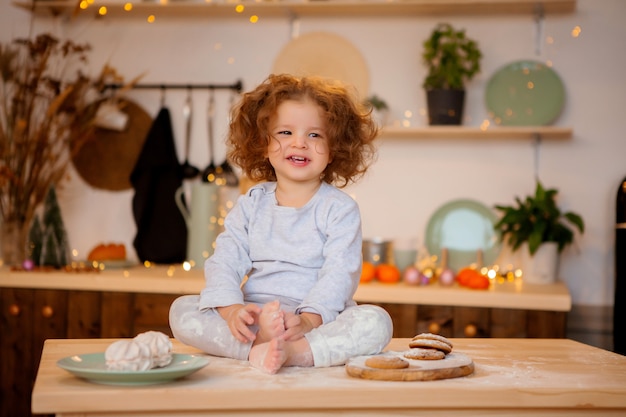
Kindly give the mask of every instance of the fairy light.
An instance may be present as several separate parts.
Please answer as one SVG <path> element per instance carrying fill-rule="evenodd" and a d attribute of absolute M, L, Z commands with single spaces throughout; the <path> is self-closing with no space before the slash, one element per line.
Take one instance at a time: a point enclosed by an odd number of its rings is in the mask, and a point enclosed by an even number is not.
<path fill-rule="evenodd" d="M 249 21 L 252 23 L 257 23 L 259 19 L 257 15 L 254 15 L 250 17 Z"/>
<path fill-rule="evenodd" d="M 571 31 L 571 36 L 575 38 L 579 37 L 581 33 L 582 29 L 581 27 L 577 25 L 577 26 L 573 27 L 575 28 Z"/>
<path fill-rule="evenodd" d="M 80 9 L 85 10 L 89 5 L 89 4 L 86 0 L 82 0 L 79 5 Z"/>
<path fill-rule="evenodd" d="M 235 7 L 235 11 L 238 13 L 242 13 L 243 12 L 245 7 L 243 5 L 239 4 Z"/>
<path fill-rule="evenodd" d="M 98 10 L 98 14 L 102 16 L 106 15 L 108 10 L 106 6 L 101 6 Z"/>
<path fill-rule="evenodd" d="M 155 19 L 155 15 L 150 15 L 149 17 L 148 15 L 147 22 L 150 23 L 154 23 Z"/>
<path fill-rule="evenodd" d="M 125 3 L 123 7 L 125 11 L 131 11 L 133 7 L 132 3 L 128 2 L 126 3 Z"/>

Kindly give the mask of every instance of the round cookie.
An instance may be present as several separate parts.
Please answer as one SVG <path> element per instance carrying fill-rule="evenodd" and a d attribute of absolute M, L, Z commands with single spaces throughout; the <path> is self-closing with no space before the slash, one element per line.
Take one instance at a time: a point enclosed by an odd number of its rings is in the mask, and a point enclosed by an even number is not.
<path fill-rule="evenodd" d="M 445 358 L 446 354 L 440 350 L 427 348 L 429 349 L 419 348 L 413 348 L 404 352 L 403 355 L 405 358 L 415 360 L 440 360 Z"/>
<path fill-rule="evenodd" d="M 409 367 L 409 363 L 405 360 L 399 357 L 395 356 L 390 356 L 376 355 L 378 356 L 373 356 L 365 360 L 365 365 L 372 368 L 383 369 L 403 369 Z"/>
<path fill-rule="evenodd" d="M 429 333 L 422 333 L 417 335 L 411 340 L 424 339 L 428 339 L 437 340 L 444 343 L 449 344 L 450 348 L 454 348 L 452 344 L 448 339 L 443 336 L 435 334 Z"/>
<path fill-rule="evenodd" d="M 409 348 L 427 348 L 436 349 L 441 351 L 446 354 L 451 352 L 452 348 L 447 344 L 438 340 L 432 339 L 423 339 L 417 338 L 419 339 L 414 339 L 409 342 Z"/>

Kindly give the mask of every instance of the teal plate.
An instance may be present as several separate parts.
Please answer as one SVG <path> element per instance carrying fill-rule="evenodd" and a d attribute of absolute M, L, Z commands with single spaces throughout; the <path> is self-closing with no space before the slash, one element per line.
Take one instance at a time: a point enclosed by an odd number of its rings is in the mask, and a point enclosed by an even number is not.
<path fill-rule="evenodd" d="M 499 234 L 494 230 L 494 225 L 497 221 L 497 216 L 490 208 L 477 201 L 465 199 L 452 201 L 438 208 L 429 220 L 426 230 L 425 243 L 430 255 L 437 255 L 440 259 L 442 247 L 448 249 L 448 267 L 457 272 L 462 268 L 468 266 L 477 261 L 477 255 L 479 248 L 483 253 L 483 265 L 490 265 L 496 260 L 500 252 Z"/>
<path fill-rule="evenodd" d="M 565 89 L 563 83 L 557 73 L 543 63 L 529 60 L 523 60 L 514 62 L 501 68 L 490 78 L 486 90 L 486 104 L 490 115 L 496 124 L 514 126 L 538 126 L 551 124 L 560 114 L 565 103 Z"/>
<path fill-rule="evenodd" d="M 57 361 L 58 366 L 76 376 L 96 383 L 112 385 L 147 385 L 165 383 L 191 374 L 203 368 L 209 364 L 208 357 L 199 355 L 177 354 L 172 354 L 172 362 L 166 367 L 152 369 L 145 371 L 116 371 L 107 369 L 104 354 L 104 352 L 69 356 Z"/>

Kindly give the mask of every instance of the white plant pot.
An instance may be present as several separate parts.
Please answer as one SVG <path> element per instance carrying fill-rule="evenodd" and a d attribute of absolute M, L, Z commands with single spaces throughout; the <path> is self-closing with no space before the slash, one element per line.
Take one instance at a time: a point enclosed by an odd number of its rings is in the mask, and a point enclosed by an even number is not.
<path fill-rule="evenodd" d="M 555 282 L 558 274 L 559 261 L 558 244 L 555 242 L 547 242 L 541 244 L 535 254 L 531 256 L 528 247 L 526 243 L 520 247 L 521 255 L 521 266 L 523 274 L 523 278 L 524 282 L 534 284 L 550 284 Z"/>

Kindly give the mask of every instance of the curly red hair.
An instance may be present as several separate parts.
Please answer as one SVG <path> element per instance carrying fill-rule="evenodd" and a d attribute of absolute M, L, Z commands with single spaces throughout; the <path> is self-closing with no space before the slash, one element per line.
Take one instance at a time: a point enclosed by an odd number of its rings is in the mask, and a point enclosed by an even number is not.
<path fill-rule="evenodd" d="M 244 94 L 239 103 L 232 109 L 229 133 L 227 139 L 229 160 L 241 168 L 244 174 L 253 181 L 276 181 L 275 172 L 267 157 L 267 148 L 271 138 L 269 130 L 270 119 L 276 112 L 278 106 L 286 100 L 311 100 L 322 109 L 326 122 L 326 128 L 331 159 L 322 176 L 322 180 L 342 188 L 361 177 L 367 170 L 376 157 L 376 150 L 373 142 L 378 134 L 378 129 L 371 117 L 371 111 L 361 104 L 346 86 L 336 81 L 315 77 L 297 77 L 285 74 L 270 76 L 255 89 Z"/>

